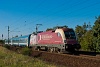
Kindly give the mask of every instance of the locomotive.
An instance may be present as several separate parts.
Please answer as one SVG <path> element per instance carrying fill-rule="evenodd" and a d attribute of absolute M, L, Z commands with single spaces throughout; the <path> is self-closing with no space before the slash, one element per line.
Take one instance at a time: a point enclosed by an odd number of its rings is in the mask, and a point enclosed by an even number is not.
<path fill-rule="evenodd" d="M 43 49 L 47 51 L 54 52 L 52 51 L 57 52 L 72 51 L 79 50 L 81 47 L 77 40 L 76 34 L 75 33 L 73 29 L 71 28 L 64 28 L 60 27 L 62 28 L 58 28 L 54 30 L 45 31 L 43 32 L 39 32 L 35 34 L 34 32 L 34 34 L 30 34 L 25 36 L 16 37 L 9 39 L 9 44 L 15 46 L 26 46 L 31 47 L 35 50 L 38 50 Z M 5 40 L 5 44 L 8 44 L 8 40 Z"/>

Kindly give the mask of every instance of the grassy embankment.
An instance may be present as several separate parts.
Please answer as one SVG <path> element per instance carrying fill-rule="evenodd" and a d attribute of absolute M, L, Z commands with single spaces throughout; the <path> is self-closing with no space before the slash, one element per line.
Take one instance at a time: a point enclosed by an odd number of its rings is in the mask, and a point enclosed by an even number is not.
<path fill-rule="evenodd" d="M 51 64 L 45 62 L 38 59 L 27 56 L 21 55 L 23 54 L 18 54 L 5 48 L 0 46 L 0 67 L 58 67 L 58 66 Z"/>

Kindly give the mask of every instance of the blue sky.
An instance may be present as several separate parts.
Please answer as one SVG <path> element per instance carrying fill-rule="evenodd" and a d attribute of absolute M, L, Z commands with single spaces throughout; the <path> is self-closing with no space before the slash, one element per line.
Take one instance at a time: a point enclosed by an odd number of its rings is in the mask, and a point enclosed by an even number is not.
<path fill-rule="evenodd" d="M 43 25 L 39 27 L 39 30 L 43 30 L 44 32 L 47 28 L 51 28 L 57 25 L 62 26 L 62 25 L 66 25 L 71 28 L 74 28 L 74 30 L 77 25 L 83 25 L 85 21 L 86 23 L 90 22 L 92 26 L 93 25 L 96 19 L 95 20 L 95 16 L 99 16 L 100 14 L 100 0 L 0 0 L 0 40 L 3 33 L 4 37 L 4 39 L 7 38 L 8 34 L 7 33 L 7 26 L 11 27 L 10 28 L 10 37 L 18 35 L 20 36 L 22 33 L 22 35 L 26 35 L 31 33 L 36 30 L 35 29 L 36 24 L 41 24 Z"/>

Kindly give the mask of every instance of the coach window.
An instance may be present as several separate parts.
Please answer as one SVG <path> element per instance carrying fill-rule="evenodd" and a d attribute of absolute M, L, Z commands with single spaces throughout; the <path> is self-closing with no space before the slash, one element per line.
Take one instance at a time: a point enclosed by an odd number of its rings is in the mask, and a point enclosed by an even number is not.
<path fill-rule="evenodd" d="M 57 34 L 59 38 L 61 36 L 62 35 L 58 32 Z"/>

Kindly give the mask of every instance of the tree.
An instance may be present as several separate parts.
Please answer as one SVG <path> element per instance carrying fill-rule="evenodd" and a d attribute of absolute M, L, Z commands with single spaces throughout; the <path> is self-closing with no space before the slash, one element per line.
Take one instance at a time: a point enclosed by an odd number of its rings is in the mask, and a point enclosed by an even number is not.
<path fill-rule="evenodd" d="M 78 26 L 75 27 L 75 31 L 77 35 L 79 43 L 81 42 L 82 38 L 82 36 L 85 36 L 83 35 L 87 32 L 86 31 L 83 26 L 76 25 Z"/>
<path fill-rule="evenodd" d="M 82 49 L 91 51 L 95 51 L 94 47 L 95 47 L 93 43 L 93 32 L 94 31 L 91 30 L 87 31 L 81 39 L 82 39 L 80 43 L 82 47 Z"/>
<path fill-rule="evenodd" d="M 78 41 L 80 44 L 82 48 L 84 46 L 83 41 L 83 37 L 85 33 L 85 31 L 83 27 L 84 26 L 80 26 L 78 24 L 75 28 L 75 31 L 77 35 Z"/>
<path fill-rule="evenodd" d="M 4 44 L 4 40 L 0 40 L 0 44 Z"/>
<path fill-rule="evenodd" d="M 75 29 L 75 31 L 77 34 L 78 40 L 81 45 L 81 46 L 83 50 L 92 50 L 93 51 L 94 50 L 93 39 L 93 33 L 91 29 L 88 30 L 88 29 L 90 25 L 90 23 L 88 24 L 85 23 L 81 26 L 77 25 Z"/>
<path fill-rule="evenodd" d="M 93 27 L 93 33 L 94 39 L 93 37 L 94 41 L 95 49 L 96 51 L 100 51 L 100 15 L 98 18 L 97 17 Z"/>

